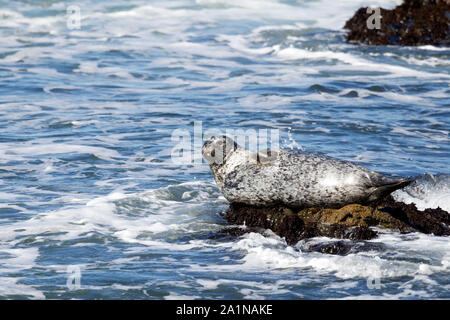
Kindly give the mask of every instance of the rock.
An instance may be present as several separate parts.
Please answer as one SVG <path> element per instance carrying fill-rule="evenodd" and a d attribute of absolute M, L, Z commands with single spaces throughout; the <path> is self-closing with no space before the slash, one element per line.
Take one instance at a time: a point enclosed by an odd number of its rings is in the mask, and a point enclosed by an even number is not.
<path fill-rule="evenodd" d="M 361 240 L 369 240 L 374 238 L 377 236 L 377 232 L 373 230 L 366 226 L 348 226 L 340 224 L 330 224 L 319 222 L 317 223 L 310 223 L 306 224 L 304 232 L 301 233 L 299 238 L 291 238 L 289 242 L 287 241 L 288 245 L 290 243 L 294 244 L 300 239 L 310 238 L 315 237 L 327 237 L 340 239 Z"/>
<path fill-rule="evenodd" d="M 312 208 L 302 210 L 298 213 L 303 220 L 309 222 L 319 222 L 331 224 L 337 224 L 347 226 L 362 226 L 366 227 L 375 226 L 392 229 L 402 232 L 409 232 L 413 230 L 408 224 L 381 211 L 377 208 L 373 208 L 369 206 L 365 206 L 357 204 L 351 204 L 338 209 Z"/>
<path fill-rule="evenodd" d="M 337 241 L 330 241 L 315 243 L 310 243 L 306 241 L 300 244 L 300 249 L 303 251 L 318 252 L 327 254 L 342 255 L 347 255 L 347 254 L 373 250 L 379 251 L 384 250 L 385 246 L 383 244 L 375 243 L 370 243 L 362 241 L 342 240 Z"/>
<path fill-rule="evenodd" d="M 304 239 L 319 237 L 325 237 L 358 241 L 374 239 L 378 234 L 372 227 L 384 228 L 404 233 L 417 231 L 441 236 L 450 234 L 450 214 L 440 208 L 421 211 L 413 204 L 408 205 L 394 200 L 392 196 L 388 196 L 375 207 L 353 204 L 345 206 L 339 209 L 317 208 L 308 208 L 295 212 L 291 209 L 280 206 L 267 208 L 250 206 L 239 204 L 231 204 L 229 209 L 225 213 L 225 218 L 233 225 L 245 225 L 245 228 L 228 228 L 223 231 L 238 236 L 248 232 L 260 232 L 265 229 L 269 229 L 281 237 L 285 238 L 287 244 L 293 245 Z M 332 253 L 345 254 L 352 248 L 352 242 L 343 242 L 317 246 L 313 251 Z"/>
<path fill-rule="evenodd" d="M 405 0 L 403 3 L 392 10 L 380 9 L 381 17 L 380 29 L 369 29 L 367 25 L 368 18 L 375 12 L 367 13 L 367 8 L 361 8 L 346 22 L 344 29 L 350 30 L 346 38 L 348 42 L 359 43 L 363 43 L 373 45 L 402 45 L 406 46 L 427 45 L 441 45 L 448 46 L 450 43 L 450 27 L 449 23 L 450 15 L 450 1 L 420 0 Z"/>
<path fill-rule="evenodd" d="M 225 214 L 226 218 L 230 223 L 240 225 L 245 224 L 246 227 L 253 228 L 257 227 L 265 229 L 269 229 L 280 236 L 285 237 L 287 244 L 294 244 L 305 237 L 302 237 L 302 233 L 305 231 L 306 227 L 302 219 L 290 209 L 279 206 L 280 207 L 265 208 L 259 207 L 247 206 L 240 204 L 235 204 L 231 203 L 229 210 Z"/>
<path fill-rule="evenodd" d="M 377 233 L 369 228 L 368 224 L 363 221 L 353 225 L 348 222 L 339 223 L 334 221 L 343 220 L 338 217 L 334 219 L 328 219 L 322 210 L 328 210 L 327 214 L 333 213 L 333 209 L 306 209 L 295 213 L 290 209 L 281 206 L 269 208 L 256 207 L 239 204 L 231 204 L 229 209 L 225 214 L 226 219 L 233 224 L 244 225 L 249 228 L 258 228 L 269 229 L 278 235 L 285 238 L 287 243 L 292 245 L 303 239 L 322 236 L 341 239 L 366 240 L 376 237 Z M 371 216 L 372 208 L 368 207 L 367 214 Z M 342 212 L 338 208 L 337 216 L 342 216 Z M 314 214 L 309 215 L 310 210 L 314 210 Z"/>
<path fill-rule="evenodd" d="M 415 204 L 405 204 L 401 202 L 396 202 L 391 196 L 387 196 L 380 204 L 383 208 L 382 210 L 388 213 L 393 217 L 405 223 L 416 230 L 428 234 L 433 234 L 439 236 L 443 236 L 450 235 L 450 214 L 440 208 L 434 209 L 427 209 L 423 211 L 418 210 Z"/>
<path fill-rule="evenodd" d="M 343 241 L 338 241 L 336 242 L 332 242 L 320 243 L 312 245 L 308 248 L 311 251 L 329 254 L 342 255 L 346 255 L 351 251 L 352 247 L 351 243 Z"/>

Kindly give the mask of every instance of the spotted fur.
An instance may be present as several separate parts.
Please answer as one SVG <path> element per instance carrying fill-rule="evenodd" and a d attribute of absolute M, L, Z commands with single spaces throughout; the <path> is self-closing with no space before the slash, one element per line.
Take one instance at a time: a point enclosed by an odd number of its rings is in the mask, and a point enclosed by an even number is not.
<path fill-rule="evenodd" d="M 344 161 L 318 154 L 287 150 L 273 150 L 260 155 L 239 146 L 232 140 L 226 137 L 214 137 L 206 141 L 202 149 L 202 154 L 209 163 L 217 185 L 227 200 L 231 202 L 257 206 L 268 206 L 280 204 L 292 207 L 339 207 L 353 203 L 366 203 L 376 201 L 390 193 L 409 184 L 413 180 L 398 178 L 391 178 L 348 161 Z M 216 154 L 217 149 L 222 151 L 223 161 L 211 161 L 211 154 Z"/>

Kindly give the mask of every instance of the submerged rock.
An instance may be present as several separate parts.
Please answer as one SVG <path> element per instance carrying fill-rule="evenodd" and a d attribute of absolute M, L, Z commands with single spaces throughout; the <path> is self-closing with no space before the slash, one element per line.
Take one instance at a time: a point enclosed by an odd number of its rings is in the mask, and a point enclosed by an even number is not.
<path fill-rule="evenodd" d="M 225 218 L 233 225 L 245 225 L 245 228 L 229 228 L 224 231 L 230 234 L 239 236 L 247 232 L 259 232 L 268 228 L 281 237 L 285 238 L 287 244 L 293 245 L 302 240 L 317 237 L 324 237 L 353 240 L 355 241 L 324 243 L 311 246 L 308 250 L 334 254 L 347 254 L 355 245 L 362 246 L 358 241 L 374 239 L 378 234 L 372 227 L 388 229 L 403 233 L 414 232 L 420 232 L 442 236 L 450 234 L 450 214 L 440 208 L 421 211 L 413 204 L 406 204 L 396 201 L 389 195 L 375 207 L 353 204 L 345 206 L 339 209 L 315 208 L 309 208 L 297 211 L 281 206 L 267 208 L 250 206 L 239 204 L 231 204 L 229 209 L 225 214 Z"/>
<path fill-rule="evenodd" d="M 409 46 L 422 45 L 450 45 L 450 1 L 422 0 L 405 0 L 403 3 L 392 10 L 380 9 L 381 18 L 379 28 L 370 29 L 367 24 L 375 12 L 369 10 L 370 13 L 366 13 L 368 8 L 361 8 L 345 24 L 344 29 L 351 30 L 347 35 L 347 42 L 363 43 L 373 45 L 405 45 Z"/>
<path fill-rule="evenodd" d="M 371 243 L 363 241 L 347 240 L 330 241 L 318 242 L 311 243 L 306 239 L 303 243 L 299 243 L 299 246 L 302 251 L 311 252 L 318 252 L 328 254 L 341 255 L 345 255 L 358 252 L 375 250 L 376 251 L 381 251 L 385 249 L 385 245 L 378 243 Z"/>

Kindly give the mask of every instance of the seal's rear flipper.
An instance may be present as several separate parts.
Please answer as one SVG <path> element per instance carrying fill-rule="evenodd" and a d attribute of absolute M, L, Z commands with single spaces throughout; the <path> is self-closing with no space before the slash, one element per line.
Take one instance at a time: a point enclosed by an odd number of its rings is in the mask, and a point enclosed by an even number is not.
<path fill-rule="evenodd" d="M 375 202 L 382 199 L 386 196 L 397 190 L 405 187 L 412 183 L 415 179 L 399 179 L 394 182 L 393 182 L 375 187 L 373 192 L 370 195 L 368 199 L 369 202 Z"/>

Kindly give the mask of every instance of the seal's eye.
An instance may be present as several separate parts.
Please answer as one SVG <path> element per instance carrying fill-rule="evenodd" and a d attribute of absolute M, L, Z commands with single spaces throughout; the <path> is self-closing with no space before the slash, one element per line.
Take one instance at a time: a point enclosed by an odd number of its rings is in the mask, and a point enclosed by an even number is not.
<path fill-rule="evenodd" d="M 211 154 L 211 157 L 215 157 L 215 150 L 213 149 L 210 154 Z"/>

